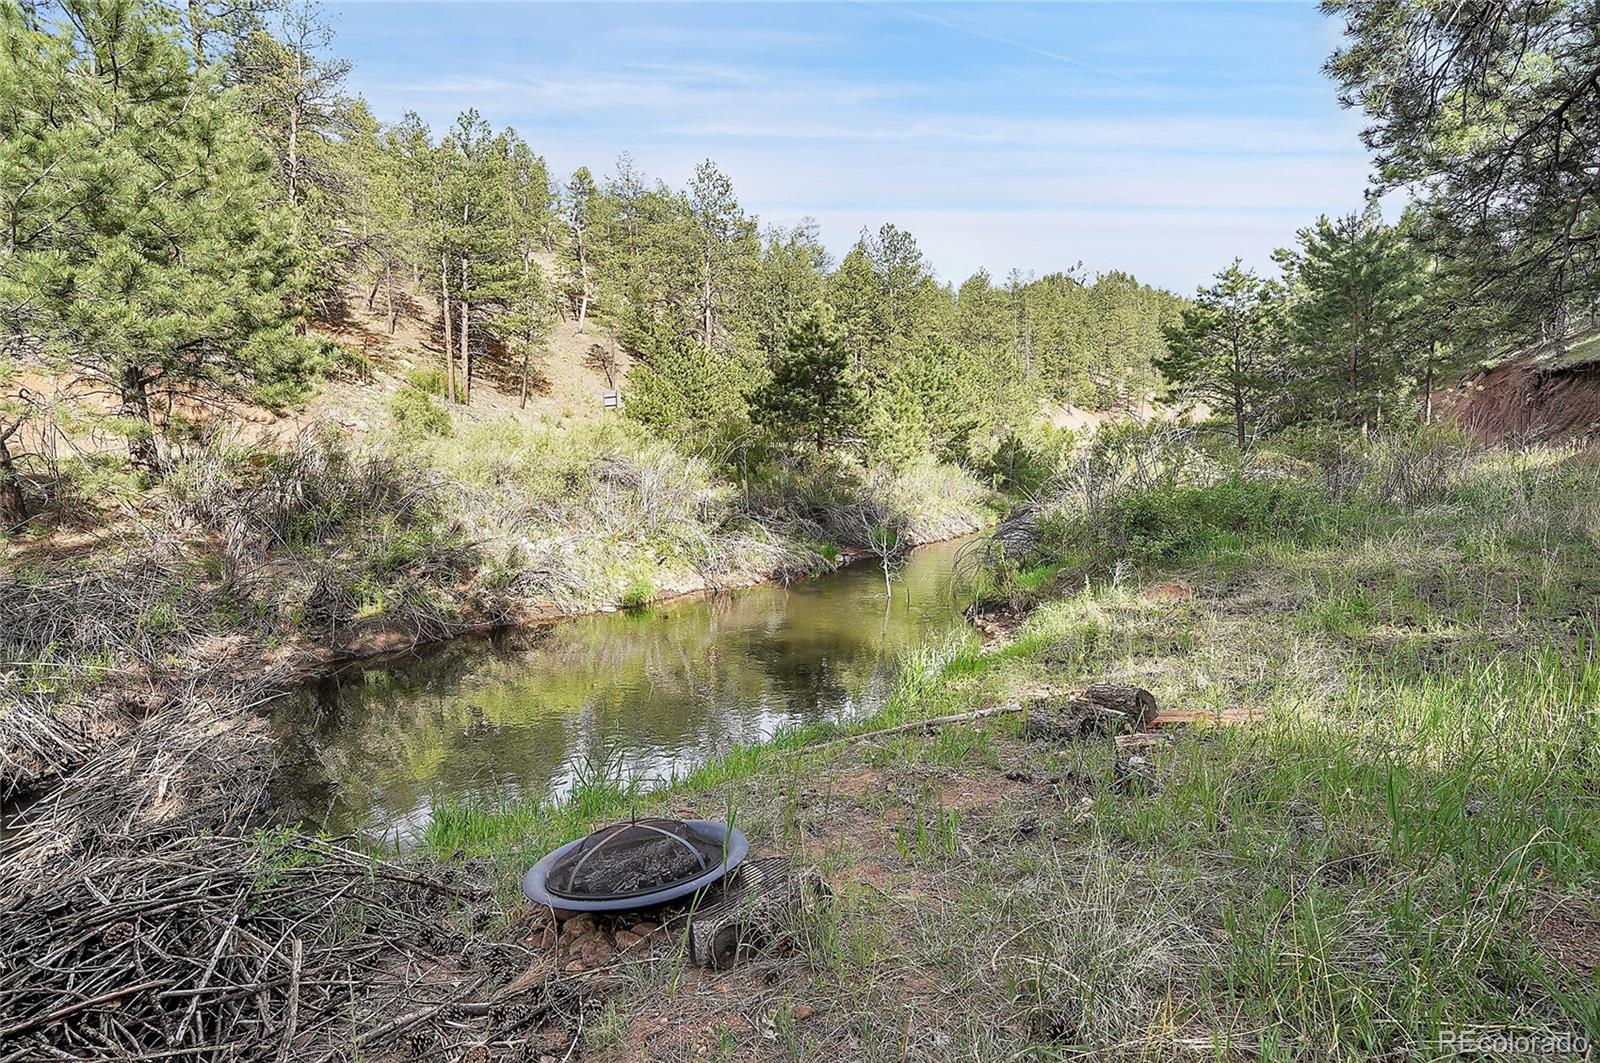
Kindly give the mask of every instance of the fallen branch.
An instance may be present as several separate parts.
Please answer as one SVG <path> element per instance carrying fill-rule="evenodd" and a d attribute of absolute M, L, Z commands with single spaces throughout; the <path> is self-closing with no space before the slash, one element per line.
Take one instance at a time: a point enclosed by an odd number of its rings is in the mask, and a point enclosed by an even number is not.
<path fill-rule="evenodd" d="M 787 751 L 784 755 L 792 755 L 840 744 L 883 737 L 914 731 L 925 730 L 948 725 L 974 721 L 998 715 L 1025 711 L 1025 706 L 1019 703 L 1010 703 L 1005 705 L 969 712 L 925 719 L 887 728 L 847 735 Z"/>

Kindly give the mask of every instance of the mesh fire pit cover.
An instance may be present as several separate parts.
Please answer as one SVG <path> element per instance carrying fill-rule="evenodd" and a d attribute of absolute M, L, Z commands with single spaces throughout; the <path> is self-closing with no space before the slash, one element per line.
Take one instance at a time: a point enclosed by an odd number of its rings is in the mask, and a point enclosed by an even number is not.
<path fill-rule="evenodd" d="M 618 910 L 647 907 L 688 895 L 726 875 L 745 858 L 749 846 L 741 833 L 721 823 L 702 820 L 643 819 L 608 826 L 548 854 L 523 877 L 523 892 L 532 900 L 560 909 L 580 911 Z"/>

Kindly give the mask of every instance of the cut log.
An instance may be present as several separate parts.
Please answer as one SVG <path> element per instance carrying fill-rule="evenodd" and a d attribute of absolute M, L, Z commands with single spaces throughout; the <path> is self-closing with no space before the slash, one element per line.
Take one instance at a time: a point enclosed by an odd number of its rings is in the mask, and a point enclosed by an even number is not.
<path fill-rule="evenodd" d="M 782 856 L 753 860 L 741 866 L 731 880 L 701 906 L 681 917 L 677 924 L 687 921 L 689 950 L 693 962 L 715 969 L 724 969 L 790 935 L 796 921 L 806 909 L 826 901 L 830 891 L 814 867 L 795 867 Z"/>
<path fill-rule="evenodd" d="M 1084 698 L 1093 703 L 1121 713 L 1129 719 L 1132 731 L 1143 730 L 1157 711 L 1157 704 L 1150 691 L 1134 686 L 1097 683 L 1085 687 Z"/>
<path fill-rule="evenodd" d="M 1131 729 L 1131 720 L 1125 713 L 1090 701 L 1073 698 L 1050 698 L 1042 701 L 1030 710 L 1022 731 L 1024 737 L 1032 741 L 1072 742 L 1111 737 Z"/>

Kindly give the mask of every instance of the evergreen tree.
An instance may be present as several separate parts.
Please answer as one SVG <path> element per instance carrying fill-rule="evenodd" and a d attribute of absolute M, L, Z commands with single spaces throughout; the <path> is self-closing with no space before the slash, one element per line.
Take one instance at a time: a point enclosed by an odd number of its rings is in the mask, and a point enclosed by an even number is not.
<path fill-rule="evenodd" d="M 407 194 L 403 156 L 386 143 L 383 131 L 363 101 L 357 100 L 349 107 L 349 131 L 339 146 L 339 168 L 348 175 L 347 216 L 345 224 L 350 235 L 345 252 L 367 287 L 366 310 L 373 312 L 380 288 L 384 293 L 387 333 L 395 334 L 399 310 L 397 287 L 408 263 L 415 261 L 417 235 L 414 208 Z"/>
<path fill-rule="evenodd" d="M 1240 265 L 1238 259 L 1216 274 L 1213 285 L 1200 289 L 1193 304 L 1183 310 L 1179 323 L 1166 327 L 1168 351 L 1156 364 L 1169 384 L 1180 390 L 1185 399 L 1203 402 L 1232 416 L 1236 444 L 1242 451 L 1248 444 L 1252 423 L 1259 417 L 1271 388 L 1270 362 L 1277 348 L 1273 325 L 1274 287 Z"/>
<path fill-rule="evenodd" d="M 134 466 L 154 476 L 163 469 L 151 400 L 152 389 L 205 388 L 277 403 L 293 397 L 314 365 L 315 348 L 297 337 L 287 306 L 300 281 L 302 257 L 286 213 L 272 208 L 271 163 L 230 96 L 217 90 L 210 67 L 196 72 L 160 11 L 117 0 L 74 0 L 65 6 L 70 18 L 44 33 L 50 40 L 23 42 L 57 61 L 28 69 L 50 83 L 21 91 L 54 98 L 53 110 L 21 120 L 29 136 L 58 150 L 48 204 L 34 200 L 24 214 L 55 220 L 17 240 L 4 265 L 6 292 L 31 291 L 23 327 L 55 369 L 100 382 L 113 397 Z M 15 205 L 38 193 L 21 187 L 26 174 L 7 169 L 0 200 Z M 6 18 L 6 52 L 19 46 L 12 33 L 29 33 L 21 19 Z"/>
<path fill-rule="evenodd" d="M 751 281 L 759 271 L 759 244 L 755 222 L 745 215 L 734 194 L 731 180 L 708 159 L 697 167 L 685 196 L 699 251 L 699 286 L 693 302 L 695 330 L 700 342 L 716 352 L 732 355 L 735 345 L 735 324 L 741 324 Z"/>
<path fill-rule="evenodd" d="M 1588 311 L 1600 297 L 1600 177 L 1595 158 L 1600 139 L 1600 20 L 1593 0 L 1548 0 L 1514 4 L 1485 0 L 1440 4 L 1409 0 L 1324 0 L 1324 11 L 1343 18 L 1348 45 L 1332 57 L 1327 69 L 1342 84 L 1342 103 L 1363 109 L 1372 121 L 1364 132 L 1380 190 L 1411 189 L 1437 223 L 1428 227 L 1426 250 L 1445 271 L 1472 278 L 1460 291 L 1466 319 L 1495 329 L 1478 342 L 1492 342 L 1501 329 L 1530 340 L 1544 333 L 1565 337 L 1568 315 Z M 1473 304 L 1495 304 L 1498 314 L 1480 314 Z"/>
<path fill-rule="evenodd" d="M 4 534 L 22 525 L 27 517 L 25 497 L 23 493 L 21 475 L 17 467 L 17 457 L 13 450 L 15 440 L 28 420 L 31 411 L 27 395 L 16 383 L 19 370 L 15 360 L 0 353 L 0 534 Z"/>
<path fill-rule="evenodd" d="M 512 233 L 504 217 L 511 151 L 504 135 L 496 135 L 475 109 L 461 114 L 441 147 L 445 170 L 442 192 L 446 207 L 443 240 L 447 249 L 444 266 L 457 316 L 456 335 L 460 354 L 459 400 L 470 403 L 477 355 L 482 347 L 487 325 L 485 316 L 500 305 L 522 275 Z"/>
<path fill-rule="evenodd" d="M 185 0 L 180 4 L 175 4 L 187 35 L 191 54 L 197 67 L 220 60 L 226 62 L 236 57 L 251 35 L 265 28 L 265 18 L 279 0 Z M 224 69 L 227 76 L 234 73 L 231 66 Z"/>
<path fill-rule="evenodd" d="M 504 311 L 494 323 L 494 330 L 505 340 L 511 354 L 520 360 L 520 405 L 527 406 L 532 359 L 542 353 L 555 316 L 547 284 L 535 257 L 547 238 L 550 213 L 549 185 L 544 163 L 527 145 L 508 131 L 505 135 L 510 142 L 507 199 L 507 220 L 513 236 L 518 269 L 507 286 Z"/>
<path fill-rule="evenodd" d="M 690 337 L 658 342 L 629 372 L 629 399 L 624 409 L 630 417 L 654 429 L 700 445 L 741 423 L 749 410 L 747 396 L 734 376 L 727 372 L 725 360 Z"/>
<path fill-rule="evenodd" d="M 342 89 L 350 68 L 349 61 L 331 54 L 332 32 L 315 0 L 284 0 L 262 28 L 257 28 L 241 44 L 233 62 L 234 75 L 276 162 L 283 194 L 291 208 L 295 238 L 302 247 L 317 254 L 320 295 L 332 288 L 336 278 L 327 271 L 352 250 L 341 224 L 350 218 L 347 176 L 337 164 L 338 142 L 347 128 L 347 102 Z"/>
<path fill-rule="evenodd" d="M 1326 216 L 1299 233 L 1298 247 L 1276 252 L 1289 290 L 1284 320 L 1297 357 L 1297 390 L 1304 410 L 1313 415 L 1328 415 L 1366 430 L 1377 426 L 1405 395 L 1409 369 L 1417 354 L 1418 339 L 1412 328 L 1422 286 L 1418 258 L 1372 205 L 1364 214 L 1352 214 L 1331 222 Z"/>
<path fill-rule="evenodd" d="M 806 439 L 819 451 L 845 444 L 858 436 L 862 411 L 862 392 L 831 308 L 820 302 L 814 304 L 792 325 L 782 353 L 774 360 L 771 377 L 757 394 L 753 405 L 768 424 L 789 440 Z"/>
<path fill-rule="evenodd" d="M 562 200 L 562 212 L 567 232 L 567 241 L 563 247 L 564 279 L 568 300 L 573 308 L 579 333 L 584 332 L 594 292 L 593 274 L 595 270 L 597 197 L 597 187 L 588 169 L 580 166 L 568 181 Z"/>
<path fill-rule="evenodd" d="M 793 325 L 823 298 L 823 279 L 828 267 L 828 255 L 821 243 L 816 222 L 807 217 L 795 228 L 787 230 L 775 227 L 768 231 L 759 269 L 759 292 L 750 309 L 755 319 L 754 334 L 757 347 L 771 358 L 783 353 Z"/>

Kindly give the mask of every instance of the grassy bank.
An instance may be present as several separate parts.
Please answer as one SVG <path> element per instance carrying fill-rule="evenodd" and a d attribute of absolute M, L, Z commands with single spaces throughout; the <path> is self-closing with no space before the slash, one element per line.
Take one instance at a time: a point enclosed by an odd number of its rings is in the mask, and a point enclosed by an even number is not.
<path fill-rule="evenodd" d="M 443 804 L 404 867 L 371 865 L 427 900 L 443 951 L 393 988 L 342 986 L 314 1011 L 318 1052 L 364 1038 L 362 1055 L 416 1042 L 456 1054 L 481 1045 L 581 1059 L 1343 1059 L 1451 1057 L 1457 1035 L 1523 1037 L 1510 1059 L 1600 1033 L 1594 968 L 1600 960 L 1600 826 L 1593 795 L 1600 682 L 1594 590 L 1600 587 L 1600 464 L 1581 452 L 1482 452 L 1444 435 L 1368 444 L 1313 438 L 1242 462 L 1164 435 L 1110 434 L 1076 456 L 1050 490 L 999 528 L 973 582 L 1015 626 L 1004 640 L 961 638 L 908 659 L 882 713 L 844 728 L 811 727 L 729 755 L 649 794 L 598 764 L 563 803 Z M 734 819 L 762 855 L 782 853 L 818 867 L 835 892 L 786 946 L 716 975 L 686 963 L 681 939 L 634 940 L 600 929 L 610 962 L 598 971 L 570 971 L 570 952 L 517 897 L 516 876 L 538 854 L 602 821 L 651 810 Z M 136 832 L 161 844 L 140 867 L 238 861 L 199 871 L 224 907 L 185 930 L 197 950 L 184 984 L 199 983 L 215 948 L 236 971 L 256 961 L 215 936 L 235 904 L 252 933 L 294 916 L 250 901 L 278 896 L 284 866 L 316 868 L 315 846 L 275 834 L 270 846 L 206 846 L 183 832 L 224 776 L 235 794 L 265 785 L 191 700 L 187 743 L 147 740 L 83 770 L 87 783 L 48 822 L 79 821 L 57 844 L 85 882 Z M 866 731 L 1016 702 L 1037 707 L 1093 679 L 1137 683 L 1199 723 L 1158 734 L 1144 769 L 1129 775 L 1109 741 L 1032 742 L 1017 715 L 884 737 Z M 317 896 L 318 919 L 305 959 L 327 978 L 351 947 L 376 958 L 424 948 L 337 895 Z M 417 999 L 485 1001 L 516 985 L 518 1005 L 429 1013 L 401 1040 L 391 1024 Z M 18 925 L 57 918 L 49 898 L 20 890 Z M 278 981 L 248 1018 L 273 1032 L 283 1005 Z M 130 777 L 165 780 L 129 808 L 115 800 Z M 89 925 L 122 909 L 85 895 L 72 903 Z M 123 896 L 166 896 L 161 876 L 144 870 Z M 70 971 L 100 970 L 105 961 L 94 936 Z M 168 1005 L 135 996 L 141 1015 Z"/>
<path fill-rule="evenodd" d="M 992 514 L 992 494 L 955 467 L 916 465 L 888 472 L 835 464 L 766 470 L 750 475 L 684 452 L 629 422 L 613 421 L 559 430 L 508 417 L 455 425 L 421 390 L 407 390 L 443 423 L 396 413 L 392 429 L 357 447 L 331 430 L 313 430 L 282 447 L 211 442 L 180 455 L 157 486 L 113 474 L 99 457 L 57 469 L 58 506 L 1 544 L 0 690 L 12 705 L 0 713 L 0 798 L 136 730 L 142 718 L 227 691 L 251 703 L 346 659 L 403 650 L 469 632 L 597 610 L 632 607 L 674 595 L 819 575 L 851 556 L 972 530 Z"/>
<path fill-rule="evenodd" d="M 989 576 L 1035 608 L 1009 642 L 980 655 L 969 643 L 910 664 L 877 726 L 991 705 L 1104 677 L 1147 685 L 1164 706 L 1248 722 L 1187 728 L 1151 750 L 1151 775 L 1136 786 L 1119 782 L 1110 745 L 1024 742 L 1014 719 L 801 751 L 827 733 L 796 733 L 702 769 L 662 795 L 641 795 L 599 775 L 556 815 L 541 806 L 440 808 L 426 842 L 437 857 L 488 856 L 508 874 L 545 846 L 634 807 L 668 807 L 737 818 L 759 848 L 817 861 L 837 891 L 837 903 L 804 930 L 794 951 L 709 983 L 664 960 L 633 964 L 582 1037 L 590 1058 L 954 1059 L 1195 1057 L 1286 1059 L 1447 1057 L 1456 1032 L 1549 1037 L 1600 1033 L 1593 966 L 1600 955 L 1600 826 L 1593 795 L 1600 666 L 1595 660 L 1599 466 L 1588 456 L 1550 451 L 1482 454 L 1443 438 L 1319 453 L 1258 455 L 1247 465 L 1190 454 L 1163 467 L 1104 454 L 1009 533 L 1009 561 Z M 685 1025 L 658 1024 L 663 1009 L 685 1010 Z"/>

